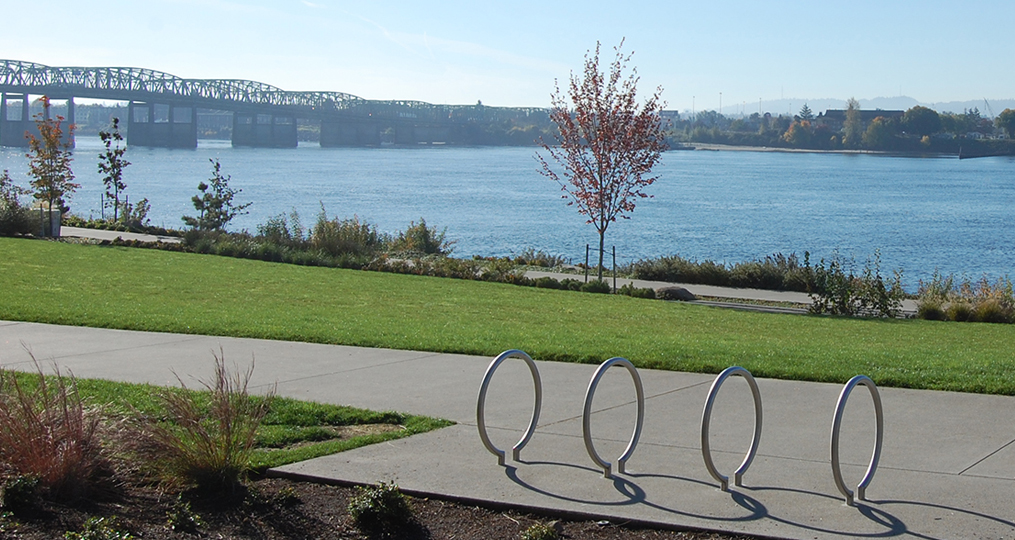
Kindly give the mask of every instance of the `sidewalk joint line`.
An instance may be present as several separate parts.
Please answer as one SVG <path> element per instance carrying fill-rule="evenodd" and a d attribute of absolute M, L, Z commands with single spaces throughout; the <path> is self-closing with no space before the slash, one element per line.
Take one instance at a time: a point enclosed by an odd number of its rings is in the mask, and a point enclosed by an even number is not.
<path fill-rule="evenodd" d="M 690 384 L 685 386 L 673 389 L 646 397 L 645 401 L 681 391 L 711 383 L 711 381 L 702 381 L 702 382 Z M 636 404 L 637 400 L 632 400 L 612 406 L 592 411 L 592 414 L 595 414 L 634 404 Z M 566 418 L 546 424 L 542 427 L 546 427 L 582 418 L 582 415 L 579 415 Z"/>
<path fill-rule="evenodd" d="M 974 467 L 978 465 L 1006 448 L 1014 443 L 1015 443 L 1015 439 L 1008 442 L 1000 447 L 964 469 L 957 474 L 962 475 Z"/>
<path fill-rule="evenodd" d="M 315 374 L 291 379 L 279 380 L 272 383 L 268 383 L 254 386 L 251 388 L 256 388 L 273 384 L 277 385 L 317 378 L 324 376 L 328 376 L 382 367 L 431 358 L 438 357 L 442 353 L 435 353 L 423 356 L 364 366 L 357 367 L 348 369 Z"/>

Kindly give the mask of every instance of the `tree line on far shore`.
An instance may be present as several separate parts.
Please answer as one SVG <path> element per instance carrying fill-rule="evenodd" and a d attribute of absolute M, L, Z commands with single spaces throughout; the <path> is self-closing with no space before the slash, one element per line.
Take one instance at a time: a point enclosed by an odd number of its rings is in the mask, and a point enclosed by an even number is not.
<path fill-rule="evenodd" d="M 670 140 L 679 143 L 705 143 L 824 150 L 863 150 L 928 153 L 977 154 L 1015 154 L 1015 110 L 1006 109 L 995 118 L 986 117 L 976 108 L 958 113 L 947 112 L 941 113 L 923 106 L 915 106 L 905 111 L 861 111 L 859 104 L 854 98 L 846 102 L 846 109 L 835 114 L 831 111 L 817 115 L 805 104 L 796 115 L 753 114 L 738 118 L 727 117 L 713 111 L 702 111 L 688 118 L 671 117 Z"/>

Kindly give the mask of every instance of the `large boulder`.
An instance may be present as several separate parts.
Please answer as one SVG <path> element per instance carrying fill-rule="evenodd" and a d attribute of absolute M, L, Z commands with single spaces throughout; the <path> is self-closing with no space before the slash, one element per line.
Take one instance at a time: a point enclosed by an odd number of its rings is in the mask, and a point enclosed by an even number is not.
<path fill-rule="evenodd" d="M 693 301 L 697 300 L 696 296 L 686 289 L 682 287 L 672 286 L 667 287 L 663 287 L 656 290 L 656 298 L 658 299 L 676 301 Z"/>

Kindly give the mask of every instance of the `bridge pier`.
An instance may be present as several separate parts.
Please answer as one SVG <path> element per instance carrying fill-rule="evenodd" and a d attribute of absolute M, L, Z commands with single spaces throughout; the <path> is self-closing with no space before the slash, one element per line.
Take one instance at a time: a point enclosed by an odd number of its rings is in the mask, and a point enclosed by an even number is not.
<path fill-rule="evenodd" d="M 351 120 L 322 120 L 320 134 L 320 147 L 367 146 L 380 146 L 382 142 L 382 131 L 382 127 L 378 121 L 350 119 Z"/>
<path fill-rule="evenodd" d="M 2 93 L 0 97 L 0 146 L 26 148 L 30 145 L 26 133 L 30 133 L 36 137 L 40 136 L 35 121 L 31 116 L 31 100 L 28 94 L 13 94 Z M 67 105 L 67 113 L 61 126 L 66 141 L 72 149 L 75 144 L 73 135 L 69 130 L 69 126 L 75 122 L 75 106 L 73 97 L 65 98 Z M 52 117 L 52 106 L 48 109 L 44 109 L 44 118 L 48 120 Z M 20 107 L 11 107 L 11 102 L 20 105 Z M 61 99 L 54 98 L 57 102 Z"/>
<path fill-rule="evenodd" d="M 348 119 L 350 120 L 326 120 L 321 122 L 320 143 L 322 147 L 361 146 L 379 146 L 387 144 L 412 145 L 443 143 L 452 143 L 456 141 L 454 127 L 442 123 L 432 124 L 416 124 L 405 122 L 384 122 L 377 120 Z"/>
<path fill-rule="evenodd" d="M 295 116 L 283 116 L 272 114 L 261 114 L 242 112 L 233 112 L 233 121 L 232 144 L 235 147 L 239 146 L 269 148 L 294 148 L 298 146 L 297 131 L 297 122 Z"/>
<path fill-rule="evenodd" d="M 178 106 L 174 104 L 160 104 L 152 102 L 142 102 L 130 101 L 128 107 L 127 146 L 140 146 L 166 148 L 197 148 L 197 108 L 192 106 Z"/>
<path fill-rule="evenodd" d="M 34 130 L 34 124 L 30 119 L 30 104 L 28 94 L 5 94 L 0 94 L 0 146 L 11 147 L 28 147 L 28 140 L 25 136 L 26 131 Z M 16 107 L 10 107 L 9 101 L 16 103 L 20 101 L 20 110 Z"/>

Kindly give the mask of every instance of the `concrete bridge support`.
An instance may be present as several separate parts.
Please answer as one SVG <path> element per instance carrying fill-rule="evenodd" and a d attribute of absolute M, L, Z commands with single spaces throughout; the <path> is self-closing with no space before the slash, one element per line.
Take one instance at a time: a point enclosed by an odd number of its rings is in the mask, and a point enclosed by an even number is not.
<path fill-rule="evenodd" d="M 232 146 L 272 148 L 294 148 L 298 146 L 297 131 L 297 124 L 295 116 L 281 116 L 270 114 L 262 114 L 239 112 L 234 112 L 233 119 Z"/>
<path fill-rule="evenodd" d="M 454 142 L 454 130 L 451 126 L 443 124 L 416 124 L 365 119 L 351 119 L 347 120 L 328 120 L 322 121 L 320 136 L 321 147 L 360 146 L 379 146 L 388 144 L 407 145 L 415 145 Z"/>
<path fill-rule="evenodd" d="M 31 102 L 28 94 L 0 94 L 0 146 L 25 148 L 29 146 L 26 132 L 38 137 L 40 136 L 35 121 L 31 116 Z M 74 148 L 74 139 L 68 128 L 74 123 L 75 115 L 75 107 L 73 98 L 66 98 L 67 113 L 61 126 L 64 134 L 64 141 L 69 136 L 69 147 Z M 51 104 L 50 109 L 45 111 L 45 118 L 48 119 L 53 116 Z"/>
<path fill-rule="evenodd" d="M 141 146 L 165 148 L 197 148 L 197 107 L 131 101 L 128 107 L 127 146 Z"/>
<path fill-rule="evenodd" d="M 348 120 L 322 120 L 320 135 L 320 146 L 325 147 L 364 146 L 380 146 L 382 142 L 395 142 L 388 127 L 382 127 L 379 121 L 352 119 Z"/>
<path fill-rule="evenodd" d="M 30 103 L 28 94 L 0 94 L 0 146 L 11 147 L 28 147 L 28 140 L 25 136 L 26 131 L 34 131 L 35 127 L 30 118 Z"/>

